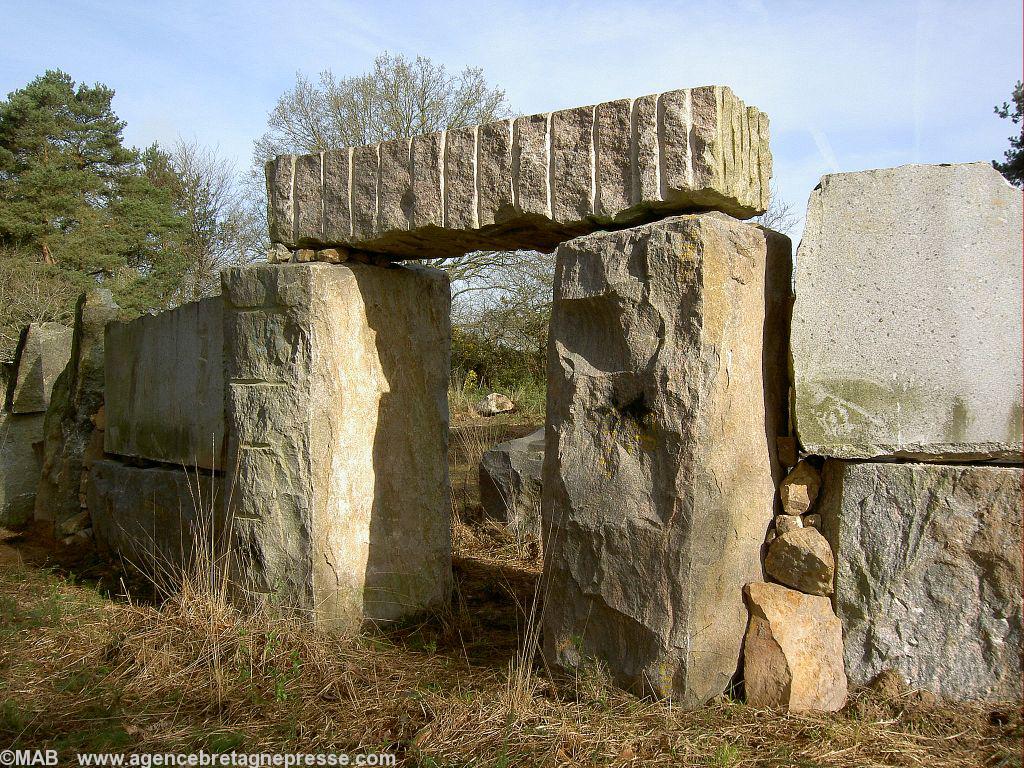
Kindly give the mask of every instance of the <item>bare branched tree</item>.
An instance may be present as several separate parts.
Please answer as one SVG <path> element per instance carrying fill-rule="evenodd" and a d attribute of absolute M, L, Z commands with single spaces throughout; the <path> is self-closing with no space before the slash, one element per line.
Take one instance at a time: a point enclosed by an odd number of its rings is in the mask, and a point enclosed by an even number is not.
<path fill-rule="evenodd" d="M 770 187 L 768 204 L 766 212 L 760 216 L 754 218 L 753 221 L 767 228 L 784 234 L 789 235 L 799 221 L 799 217 L 793 206 L 781 198 L 774 183 Z"/>
<path fill-rule="evenodd" d="M 182 297 L 186 302 L 218 293 L 220 270 L 232 264 L 249 263 L 264 255 L 262 225 L 252 206 L 248 204 L 233 163 L 217 154 L 215 150 L 204 147 L 193 141 L 179 140 L 170 152 L 170 167 L 176 177 L 175 203 L 187 220 L 187 228 L 183 236 L 182 251 L 186 266 L 186 284 L 182 286 Z"/>
<path fill-rule="evenodd" d="M 503 91 L 488 84 L 481 69 L 468 67 L 455 75 L 444 66 L 419 55 L 414 60 L 384 52 L 376 58 L 370 71 L 358 76 L 338 78 L 329 69 L 321 73 L 317 83 L 298 73 L 295 86 L 282 95 L 268 117 L 268 131 L 255 142 L 251 193 L 254 199 L 264 195 L 264 163 L 276 155 L 292 152 L 310 153 L 348 146 L 358 146 L 488 122 L 512 114 Z M 446 270 L 452 278 L 455 298 L 501 286 L 502 275 L 528 256 L 522 252 L 476 252 L 454 258 L 431 261 L 432 265 Z"/>
<path fill-rule="evenodd" d="M 50 265 L 41 264 L 29 255 L 10 248 L 0 247 L 0 360 L 12 359 L 22 329 L 30 323 L 59 322 L 70 324 L 73 320 L 74 301 L 82 289 L 81 285 L 66 273 Z"/>

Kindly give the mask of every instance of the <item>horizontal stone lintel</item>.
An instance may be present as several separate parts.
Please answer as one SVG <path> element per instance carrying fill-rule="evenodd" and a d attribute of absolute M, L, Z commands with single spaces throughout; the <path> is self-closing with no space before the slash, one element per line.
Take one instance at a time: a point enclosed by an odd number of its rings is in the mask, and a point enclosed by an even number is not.
<path fill-rule="evenodd" d="M 561 241 L 597 230 L 633 226 L 683 212 L 717 210 L 741 219 L 761 214 L 767 206 L 771 166 L 767 115 L 739 100 L 727 86 L 706 86 L 460 128 L 429 135 L 306 155 L 281 155 L 266 165 L 271 241 L 291 250 L 308 250 L 301 260 L 319 260 L 318 250 L 338 249 L 324 260 L 338 261 L 351 252 L 381 254 L 393 259 L 450 257 L 477 250 L 554 249 Z"/>

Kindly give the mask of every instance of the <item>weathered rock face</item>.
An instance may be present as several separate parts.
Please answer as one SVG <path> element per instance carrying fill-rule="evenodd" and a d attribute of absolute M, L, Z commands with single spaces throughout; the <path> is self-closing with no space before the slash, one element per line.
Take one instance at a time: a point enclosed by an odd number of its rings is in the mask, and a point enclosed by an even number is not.
<path fill-rule="evenodd" d="M 447 456 L 450 288 L 445 273 L 428 269 L 356 265 L 292 264 L 227 270 L 222 274 L 225 303 L 225 376 L 227 384 L 228 477 L 235 478 L 231 499 L 236 584 L 256 597 L 265 596 L 278 605 L 311 615 L 319 625 L 336 630 L 356 630 L 364 619 L 390 621 L 447 602 L 451 583 L 451 534 Z"/>
<path fill-rule="evenodd" d="M 836 711 L 844 706 L 847 695 L 847 679 L 844 670 L 842 628 L 827 597 L 808 595 L 771 583 L 750 583 L 745 589 L 751 616 L 744 643 L 744 684 L 747 704 L 755 707 L 786 708 L 795 711 L 811 710 Z"/>
<path fill-rule="evenodd" d="M 497 445 L 485 452 L 482 458 L 479 469 L 480 500 L 485 514 L 492 519 L 504 522 L 514 531 L 531 536 L 537 541 L 541 541 L 540 503 L 545 441 L 544 430 L 540 429 L 526 436 Z"/>
<path fill-rule="evenodd" d="M 196 555 L 209 559 L 210 553 L 223 553 L 223 480 L 217 475 L 164 467 L 139 468 L 108 459 L 96 461 L 91 465 L 87 501 L 96 543 L 101 550 L 119 557 L 132 566 L 155 580 L 158 586 L 166 587 L 179 571 L 196 565 Z"/>
<path fill-rule="evenodd" d="M 36 413 L 45 412 L 49 403 L 51 391 L 58 375 L 64 370 L 71 355 L 72 329 L 58 323 L 29 324 L 21 333 L 14 365 L 14 376 L 7 399 L 7 409 L 14 413 Z"/>
<path fill-rule="evenodd" d="M 791 257 L 789 239 L 718 213 L 676 218 L 629 230 L 591 235 L 564 243 L 558 251 L 549 348 L 549 375 L 543 497 L 546 557 L 545 572 L 544 652 L 552 662 L 567 668 L 598 658 L 621 686 L 673 696 L 680 705 L 693 708 L 723 692 L 737 669 L 747 616 L 741 590 L 747 582 L 763 579 L 760 551 L 773 514 L 776 483 L 781 479 L 774 438 L 786 422 L 785 402 Z"/>
<path fill-rule="evenodd" d="M 66 368 L 55 382 L 45 420 L 42 474 L 35 503 L 35 520 L 54 521 L 57 526 L 80 513 L 83 505 L 83 459 L 91 442 L 96 425 L 94 420 L 103 404 L 104 390 L 104 326 L 118 317 L 119 309 L 108 289 L 92 289 L 81 297 L 77 305 L 71 357 Z"/>
<path fill-rule="evenodd" d="M 802 522 L 797 523 L 797 527 L 787 530 L 785 525 L 779 527 L 780 520 L 789 519 L 800 522 L 799 516 L 781 515 L 776 518 L 776 530 L 779 535 L 770 545 L 765 561 L 765 570 L 775 580 L 800 591 L 816 595 L 828 595 L 832 593 L 835 564 L 833 553 L 828 542 L 815 527 L 802 527 Z"/>
<path fill-rule="evenodd" d="M 915 688 L 924 688 L 948 699 L 1019 699 L 1021 695 L 1022 616 L 1021 611 L 1021 489 L 1021 468 L 908 464 L 826 462 L 823 489 L 819 504 L 822 526 L 836 553 L 835 605 L 843 624 L 847 674 L 852 684 L 866 684 L 886 668 L 894 668 Z"/>
<path fill-rule="evenodd" d="M 106 366 L 105 370 L 106 412 L 105 451 L 109 453 L 183 466 L 223 470 L 224 402 L 223 369 L 223 300 L 215 297 L 155 315 L 141 317 L 128 323 L 111 323 L 106 330 Z"/>
<path fill-rule="evenodd" d="M 21 527 L 32 519 L 36 495 L 41 473 L 41 446 L 44 414 L 16 414 L 0 411 L 0 527 Z"/>
<path fill-rule="evenodd" d="M 683 210 L 716 209 L 745 219 L 765 210 L 771 174 L 767 116 L 739 100 L 728 87 L 709 86 L 453 129 L 442 133 L 305 156 L 284 155 L 266 165 L 271 239 L 293 248 L 338 246 L 388 254 L 394 259 L 448 257 L 476 250 L 531 248 L 550 251 L 562 240 L 612 224 L 633 224 Z"/>
<path fill-rule="evenodd" d="M 810 197 L 806 226 L 797 259 L 796 300 L 792 338 L 796 399 L 795 417 L 800 441 L 808 453 L 845 458 L 904 457 L 938 461 L 994 458 L 1022 461 L 1022 329 L 1021 290 L 1022 191 L 1009 185 L 989 163 L 959 165 L 913 166 L 825 176 Z"/>
<path fill-rule="evenodd" d="M 786 477 L 780 486 L 779 494 L 784 512 L 792 517 L 807 513 L 814 503 L 820 488 L 820 476 L 817 470 L 807 461 L 801 461 Z"/>

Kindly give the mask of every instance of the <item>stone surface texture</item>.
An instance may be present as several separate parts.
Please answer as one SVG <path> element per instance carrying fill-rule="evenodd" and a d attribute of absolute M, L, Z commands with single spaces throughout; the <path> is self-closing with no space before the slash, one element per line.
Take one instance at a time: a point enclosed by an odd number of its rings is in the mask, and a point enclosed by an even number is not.
<path fill-rule="evenodd" d="M 886 668 L 896 669 L 913 688 L 926 689 L 945 699 L 1020 699 L 1022 693 L 1021 532 L 1021 468 L 952 465 L 826 462 L 820 507 L 821 524 L 836 553 L 835 604 L 843 625 L 847 672 L 853 685 L 867 684 Z"/>
<path fill-rule="evenodd" d="M 716 213 L 680 217 L 627 230 L 589 235 L 565 243 L 558 249 L 548 360 L 549 375 L 542 513 L 545 541 L 544 653 L 551 662 L 568 669 L 596 658 L 626 688 L 673 697 L 680 706 L 697 707 L 724 691 L 737 670 L 747 617 L 741 590 L 750 581 L 763 579 L 760 551 L 773 516 L 776 484 L 782 478 L 774 439 L 786 421 L 787 342 L 791 292 L 791 252 L 788 238 Z"/>
<path fill-rule="evenodd" d="M 708 86 L 453 129 L 440 134 L 314 155 L 284 155 L 266 164 L 271 239 L 292 248 L 330 246 L 389 254 L 393 259 L 450 257 L 471 251 L 530 247 L 550 251 L 565 239 L 610 225 L 632 225 L 682 211 L 714 209 L 745 219 L 766 210 L 771 172 L 767 116 L 739 100 L 728 87 Z"/>
<path fill-rule="evenodd" d="M 798 527 L 788 530 L 777 526 L 778 537 L 771 543 L 765 561 L 765 570 L 772 578 L 788 586 L 809 594 L 828 595 L 832 593 L 835 568 L 835 559 L 829 543 L 819 531 L 812 527 L 803 527 L 799 517 L 785 515 L 776 517 L 777 521 L 790 517 Z"/>
<path fill-rule="evenodd" d="M 492 519 L 506 523 L 514 532 L 530 536 L 536 541 L 541 541 L 540 502 L 545 443 L 544 428 L 523 437 L 502 443 L 487 450 L 482 457 L 479 469 L 480 499 L 485 515 Z"/>
<path fill-rule="evenodd" d="M 515 403 L 508 397 L 499 393 L 490 393 L 475 404 L 474 409 L 478 415 L 489 417 L 515 410 Z"/>
<path fill-rule="evenodd" d="M 230 491 L 236 595 L 266 600 L 313 618 L 318 625 L 335 631 L 356 631 L 364 620 L 390 621 L 446 604 L 451 586 L 450 502 L 447 469 L 450 291 L 447 276 L 433 269 L 359 265 L 291 264 L 227 269 L 222 274 L 225 309 L 225 379 L 227 384 L 228 468 L 235 487 Z"/>
<path fill-rule="evenodd" d="M 827 597 L 807 595 L 776 584 L 762 582 L 746 585 L 745 592 L 750 610 L 750 621 L 744 643 L 744 685 L 747 705 L 761 708 L 784 708 L 795 711 L 838 711 L 845 704 L 848 686 L 843 660 L 842 627 Z"/>
<path fill-rule="evenodd" d="M 25 414 L 14 414 L 4 411 L 0 415 L 0 526 L 12 528 L 24 525 L 32 519 L 35 500 L 41 472 L 41 445 L 43 434 L 44 414 L 35 413 Z"/>
<path fill-rule="evenodd" d="M 223 300 L 215 296 L 155 315 L 144 316 L 127 323 L 111 323 L 106 330 L 105 353 L 106 426 L 104 447 L 107 453 L 176 465 L 224 470 Z"/>
<path fill-rule="evenodd" d="M 66 520 L 80 514 L 83 504 L 83 487 L 88 481 L 84 462 L 91 446 L 95 446 L 96 418 L 104 403 L 104 328 L 108 322 L 118 319 L 120 310 L 108 289 L 94 288 L 82 295 L 77 304 L 71 358 L 67 366 L 54 385 L 49 406 L 45 416 L 42 473 L 35 505 L 35 520 L 53 521 L 57 529 Z"/>
<path fill-rule="evenodd" d="M 63 372 L 71 355 L 72 329 L 58 323 L 32 323 L 22 331 L 17 349 L 14 366 L 14 376 L 7 398 L 7 409 L 13 413 L 42 413 L 46 411 L 55 380 Z"/>
<path fill-rule="evenodd" d="M 796 423 L 801 445 L 809 453 L 842 458 L 904 457 L 935 461 L 958 461 L 994 458 L 1019 462 L 1022 458 L 1022 191 L 1013 187 L 988 163 L 953 165 L 921 165 L 825 176 L 810 197 L 804 234 L 798 251 L 792 346 L 795 374 Z"/>
<path fill-rule="evenodd" d="M 101 459 L 90 465 L 87 504 L 97 546 L 101 551 L 119 558 L 165 587 L 179 571 L 199 564 L 197 557 L 219 556 L 223 551 L 223 479 L 218 475 L 168 467 L 136 467 L 111 459 Z"/>

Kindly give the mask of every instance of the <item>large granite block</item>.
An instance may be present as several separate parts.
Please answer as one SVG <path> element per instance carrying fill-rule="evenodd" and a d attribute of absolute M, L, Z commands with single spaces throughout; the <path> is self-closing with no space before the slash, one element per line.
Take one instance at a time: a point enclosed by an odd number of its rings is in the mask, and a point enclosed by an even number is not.
<path fill-rule="evenodd" d="M 107 453 L 178 465 L 224 470 L 223 300 L 219 297 L 214 297 L 154 315 L 144 316 L 127 323 L 112 323 L 106 327 L 105 354 L 105 377 L 106 427 L 103 447 Z"/>
<path fill-rule="evenodd" d="M 927 689 L 947 699 L 1017 699 L 1021 698 L 1022 604 L 1021 527 L 1022 523 L 1021 468 L 925 464 L 859 463 L 832 460 L 826 462 L 818 508 L 824 531 L 836 554 L 835 605 L 842 622 L 846 670 L 852 684 L 864 685 L 888 667 L 897 670 L 913 687 Z"/>
<path fill-rule="evenodd" d="M 310 616 L 319 626 L 340 631 L 355 631 L 364 620 L 391 621 L 446 603 L 451 585 L 450 503 L 447 470 L 447 393 L 450 347 L 450 292 L 447 277 L 435 269 L 358 265 L 293 264 L 230 269 L 223 272 L 229 468 L 235 584 L 238 592 Z"/>
<path fill-rule="evenodd" d="M 203 573 L 217 567 L 217 559 L 223 556 L 225 543 L 223 517 L 224 502 L 223 479 L 216 474 L 164 467 L 138 467 L 107 459 L 94 462 L 90 467 L 87 498 L 95 540 L 99 549 L 109 555 L 121 559 L 153 580 L 161 588 L 175 587 L 182 571 L 201 577 Z"/>
<path fill-rule="evenodd" d="M 796 423 L 800 440 L 807 452 L 842 458 L 904 457 L 935 461 L 958 461 L 994 458 L 1019 462 L 1022 458 L 1022 194 L 987 163 L 914 166 L 824 176 L 810 198 L 804 235 L 798 253 L 792 347 L 795 373 Z"/>
<path fill-rule="evenodd" d="M 43 437 L 44 413 L 16 414 L 0 411 L 0 526 L 17 527 L 25 524 L 32 519 L 36 496 L 41 474 L 41 445 Z"/>
<path fill-rule="evenodd" d="M 566 239 L 611 225 L 628 226 L 681 212 L 711 209 L 746 219 L 764 211 L 767 204 L 771 166 L 766 115 L 744 104 L 727 87 L 707 86 L 529 116 L 484 125 L 459 127 L 428 136 L 351 149 L 352 163 L 328 162 L 329 155 L 283 156 L 267 164 L 271 239 L 288 247 L 337 248 L 383 253 L 393 259 L 452 257 L 475 250 L 533 248 L 549 251 Z M 317 209 L 314 193 L 321 188 L 325 203 Z M 316 179 L 313 169 L 322 169 L 322 183 L 306 183 Z M 351 210 L 336 203 L 350 198 Z"/>
<path fill-rule="evenodd" d="M 738 667 L 747 618 L 742 591 L 746 583 L 763 580 L 761 548 L 774 511 L 775 489 L 781 474 L 774 439 L 786 422 L 787 347 L 792 252 L 788 238 L 719 214 L 704 214 L 570 240 L 558 248 L 548 361 L 549 378 L 542 511 L 545 540 L 544 655 L 567 669 L 596 658 L 622 687 L 673 697 L 683 707 L 696 707 L 725 691 Z"/>

